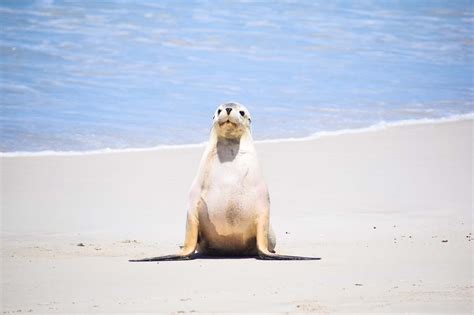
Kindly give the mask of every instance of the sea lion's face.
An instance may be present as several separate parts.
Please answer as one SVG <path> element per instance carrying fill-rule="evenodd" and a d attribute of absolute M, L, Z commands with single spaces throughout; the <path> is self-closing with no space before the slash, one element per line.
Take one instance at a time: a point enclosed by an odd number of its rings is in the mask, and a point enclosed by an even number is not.
<path fill-rule="evenodd" d="M 250 114 L 247 108 L 241 104 L 235 103 L 226 103 L 221 105 L 217 108 L 213 118 L 213 124 L 218 136 L 226 138 L 233 139 L 240 138 L 246 131 L 250 131 L 250 125 L 251 121 Z"/>

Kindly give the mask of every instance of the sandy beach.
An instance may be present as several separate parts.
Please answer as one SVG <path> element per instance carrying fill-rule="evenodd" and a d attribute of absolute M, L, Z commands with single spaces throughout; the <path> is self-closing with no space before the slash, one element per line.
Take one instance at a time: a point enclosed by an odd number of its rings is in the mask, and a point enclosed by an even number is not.
<path fill-rule="evenodd" d="M 1 157 L 2 242 L 1 247 L 1 309 L 4 314 L 23 313 L 92 313 L 287 312 L 335 313 L 339 312 L 402 313 L 410 312 L 473 313 L 473 284 L 472 237 L 473 119 L 394 126 L 380 130 L 329 136 L 306 140 L 257 143 L 257 149 L 272 200 L 271 219 L 277 238 L 277 253 L 323 257 L 320 261 L 261 261 L 253 259 L 199 259 L 185 262 L 129 263 L 127 259 L 175 253 L 183 240 L 188 190 L 197 169 L 204 146 L 115 153 Z"/>

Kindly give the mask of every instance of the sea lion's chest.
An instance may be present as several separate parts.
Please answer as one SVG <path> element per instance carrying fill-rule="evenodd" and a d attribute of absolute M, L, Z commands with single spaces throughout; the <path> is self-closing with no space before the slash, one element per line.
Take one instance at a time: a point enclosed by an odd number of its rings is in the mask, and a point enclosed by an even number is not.
<path fill-rule="evenodd" d="M 236 155 L 232 160 L 226 161 L 222 161 L 216 156 L 212 162 L 212 166 L 207 174 L 208 179 L 202 193 L 202 197 L 207 205 L 206 210 L 206 214 L 213 225 L 229 232 L 244 229 L 253 224 L 256 213 L 256 205 L 258 204 L 259 194 L 257 187 L 261 184 L 261 177 L 257 159 L 255 155 L 250 153 Z"/>

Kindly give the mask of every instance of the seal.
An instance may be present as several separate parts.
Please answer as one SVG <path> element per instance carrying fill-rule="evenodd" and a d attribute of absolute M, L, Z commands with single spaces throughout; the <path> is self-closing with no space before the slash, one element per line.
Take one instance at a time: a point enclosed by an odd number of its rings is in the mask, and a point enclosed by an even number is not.
<path fill-rule="evenodd" d="M 268 260 L 316 260 L 321 258 L 283 255 L 275 254 L 276 238 L 270 226 L 270 202 L 269 193 L 260 168 L 251 132 L 251 119 L 249 111 L 245 106 L 234 102 L 220 105 L 215 112 L 209 141 L 201 160 L 197 175 L 193 181 L 189 195 L 185 239 L 181 251 L 177 254 L 133 260 L 129 260 L 134 262 L 184 260 L 193 259 L 200 256 L 226 256 L 252 257 Z"/>

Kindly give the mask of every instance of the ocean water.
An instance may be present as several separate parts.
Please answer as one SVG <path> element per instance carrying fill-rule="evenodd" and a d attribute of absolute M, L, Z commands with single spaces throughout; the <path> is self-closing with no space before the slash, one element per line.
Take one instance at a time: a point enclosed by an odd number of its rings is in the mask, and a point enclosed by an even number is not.
<path fill-rule="evenodd" d="M 474 5 L 472 1 L 266 1 L 31 1 L 1 0 L 0 5 L 0 152 L 76 151 L 133 148 L 200 143 L 207 140 L 214 109 L 222 102 L 235 101 L 245 104 L 252 113 L 254 139 L 304 138 L 312 134 L 367 127 L 376 124 L 418 119 L 434 119 L 474 112 Z"/>

